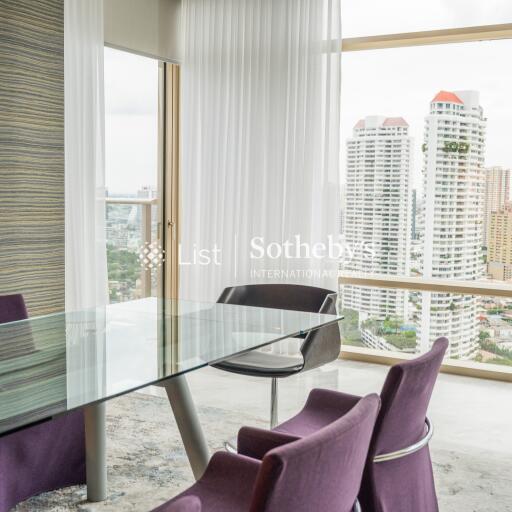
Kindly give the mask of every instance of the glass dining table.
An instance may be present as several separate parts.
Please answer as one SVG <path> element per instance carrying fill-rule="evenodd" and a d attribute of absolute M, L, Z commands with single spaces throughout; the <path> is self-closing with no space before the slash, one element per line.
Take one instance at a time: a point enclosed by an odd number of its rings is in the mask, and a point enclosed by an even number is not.
<path fill-rule="evenodd" d="M 207 445 L 185 377 L 186 373 L 249 351 L 261 348 L 286 338 L 291 338 L 339 321 L 341 316 L 224 304 L 146 298 L 89 310 L 53 314 L 0 325 L 0 437 L 79 408 L 84 408 L 86 438 L 87 490 L 89 501 L 103 501 L 107 494 L 105 404 L 108 400 L 150 385 L 160 385 L 165 387 L 195 478 L 202 474 L 209 460 Z"/>

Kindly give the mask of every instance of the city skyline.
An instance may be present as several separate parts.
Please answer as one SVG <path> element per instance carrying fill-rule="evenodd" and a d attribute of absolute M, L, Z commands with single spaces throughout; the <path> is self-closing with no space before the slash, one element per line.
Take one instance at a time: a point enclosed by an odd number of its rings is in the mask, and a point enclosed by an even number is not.
<path fill-rule="evenodd" d="M 408 122 L 402 117 L 365 116 L 355 124 L 352 136 L 346 138 L 346 176 L 342 217 L 344 221 L 343 232 L 346 244 L 355 245 L 362 240 L 374 248 L 376 256 L 370 261 L 355 257 L 342 265 L 343 270 L 368 274 L 410 275 L 410 255 L 415 254 L 415 272 L 428 278 L 466 280 L 475 280 L 483 277 L 487 269 L 484 263 L 484 221 L 492 211 L 492 233 L 496 234 L 496 212 L 508 201 L 510 172 L 506 168 L 485 168 L 486 129 L 487 118 L 481 105 L 479 91 L 438 91 L 430 102 L 430 109 L 424 121 L 421 209 L 418 221 L 420 240 L 413 240 L 413 195 L 409 185 L 411 166 L 411 141 Z M 469 295 L 432 293 L 412 294 L 402 291 L 345 286 L 342 290 L 342 305 L 352 323 L 351 329 L 359 329 L 362 344 L 378 349 L 426 351 L 438 337 L 447 336 L 450 341 L 450 356 L 469 360 L 477 355 L 482 332 L 479 299 Z M 512 211 L 507 208 L 508 232 L 495 239 L 511 245 Z M 353 315 L 350 311 L 358 313 L 355 325 Z M 399 212 L 405 209 L 407 215 L 401 217 Z"/>

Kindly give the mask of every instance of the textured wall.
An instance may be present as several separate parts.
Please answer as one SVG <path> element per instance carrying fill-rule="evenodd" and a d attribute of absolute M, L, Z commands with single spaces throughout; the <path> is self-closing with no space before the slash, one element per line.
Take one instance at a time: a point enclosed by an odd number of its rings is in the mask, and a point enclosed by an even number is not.
<path fill-rule="evenodd" d="M 43 314 L 64 309 L 64 74 L 63 51 L 63 0 L 0 0 L 0 294 L 20 292 L 25 296 L 30 315 Z"/>

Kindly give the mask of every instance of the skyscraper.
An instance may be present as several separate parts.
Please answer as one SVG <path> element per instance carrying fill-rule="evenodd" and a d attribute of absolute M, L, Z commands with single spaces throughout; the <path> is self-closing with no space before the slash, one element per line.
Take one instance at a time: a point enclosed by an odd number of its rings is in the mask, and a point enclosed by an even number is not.
<path fill-rule="evenodd" d="M 512 279 L 512 208 L 508 206 L 491 213 L 491 217 L 489 225 L 487 261 L 488 259 L 488 272 L 494 279 L 503 280 L 503 281 Z"/>
<path fill-rule="evenodd" d="M 485 192 L 485 181 L 484 160 L 486 120 L 479 102 L 479 93 L 475 91 L 448 92 L 442 91 L 435 96 L 430 105 L 430 114 L 425 118 L 423 183 L 425 226 L 423 240 L 423 261 L 422 272 L 424 277 L 457 280 L 476 280 L 484 274 L 482 255 L 483 208 Z M 446 336 L 450 342 L 449 352 L 452 357 L 469 358 L 477 347 L 478 334 L 476 298 L 468 295 L 446 294 L 425 292 L 422 299 L 420 331 L 421 350 L 427 350 L 438 336 Z"/>
<path fill-rule="evenodd" d="M 488 248 L 489 243 L 488 239 L 491 220 L 491 215 L 493 211 L 497 211 L 504 208 L 509 199 L 510 193 L 510 170 L 499 167 L 490 167 L 485 169 L 486 178 L 485 185 L 484 217 L 483 222 L 483 235 L 482 244 Z"/>
<path fill-rule="evenodd" d="M 409 134 L 409 124 L 402 118 L 389 118 L 377 116 L 370 116 L 356 123 L 352 137 L 347 140 L 347 164 L 345 196 L 343 205 L 345 242 L 352 254 L 343 263 L 343 270 L 350 272 L 396 275 L 408 275 L 409 269 L 410 222 L 411 216 L 410 185 L 412 140 Z M 390 316 L 406 317 L 407 293 L 403 291 L 345 286 L 342 291 L 343 306 L 380 319 Z"/>

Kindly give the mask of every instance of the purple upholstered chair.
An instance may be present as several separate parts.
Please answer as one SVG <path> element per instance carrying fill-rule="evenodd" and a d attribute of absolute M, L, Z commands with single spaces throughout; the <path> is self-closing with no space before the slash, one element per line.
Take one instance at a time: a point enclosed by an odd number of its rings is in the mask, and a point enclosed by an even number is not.
<path fill-rule="evenodd" d="M 85 483 L 85 446 L 83 413 L 78 411 L 35 425 L 0 438 L 0 512 L 6 512 L 18 503 L 34 495 L 66 486 Z M 26 319 L 27 313 L 22 295 L 0 296 L 0 323 Z M 34 345 L 25 347 L 25 353 L 35 349 Z"/>
<path fill-rule="evenodd" d="M 185 496 L 173 501 L 172 505 L 169 505 L 169 510 L 172 510 L 172 512 L 201 512 L 201 502 L 199 498 L 195 496 Z"/>
<path fill-rule="evenodd" d="M 154 512 L 196 512 L 199 500 L 202 512 L 350 512 L 354 508 L 371 437 L 379 407 L 379 397 L 374 394 L 361 399 L 350 412 L 309 436 L 280 446 L 268 452 L 261 461 L 241 455 L 219 452 L 214 455 L 201 479 L 181 495 L 158 508 Z M 193 497 L 194 501 L 186 502 L 181 500 Z"/>
<path fill-rule="evenodd" d="M 410 512 L 438 512 L 438 506 L 428 443 L 433 433 L 433 428 L 426 415 L 430 400 L 440 367 L 448 345 L 447 338 L 438 338 L 429 352 L 415 359 L 393 366 L 388 374 L 381 393 L 382 406 L 376 426 L 368 459 L 374 461 L 366 465 L 360 497 L 363 510 L 379 512 Z"/>
<path fill-rule="evenodd" d="M 441 363 L 448 345 L 447 338 L 439 338 L 429 352 L 415 359 L 393 366 L 389 372 L 381 392 L 382 405 L 376 425 L 366 464 L 359 500 L 364 512 L 437 512 L 438 508 L 428 443 L 433 433 L 432 426 L 426 416 L 428 406 Z M 261 459 L 269 449 L 284 443 L 310 435 L 349 411 L 360 401 L 360 397 L 338 392 L 318 389 L 311 391 L 303 411 L 270 431 L 246 427 L 241 430 L 238 437 L 238 453 Z"/>

